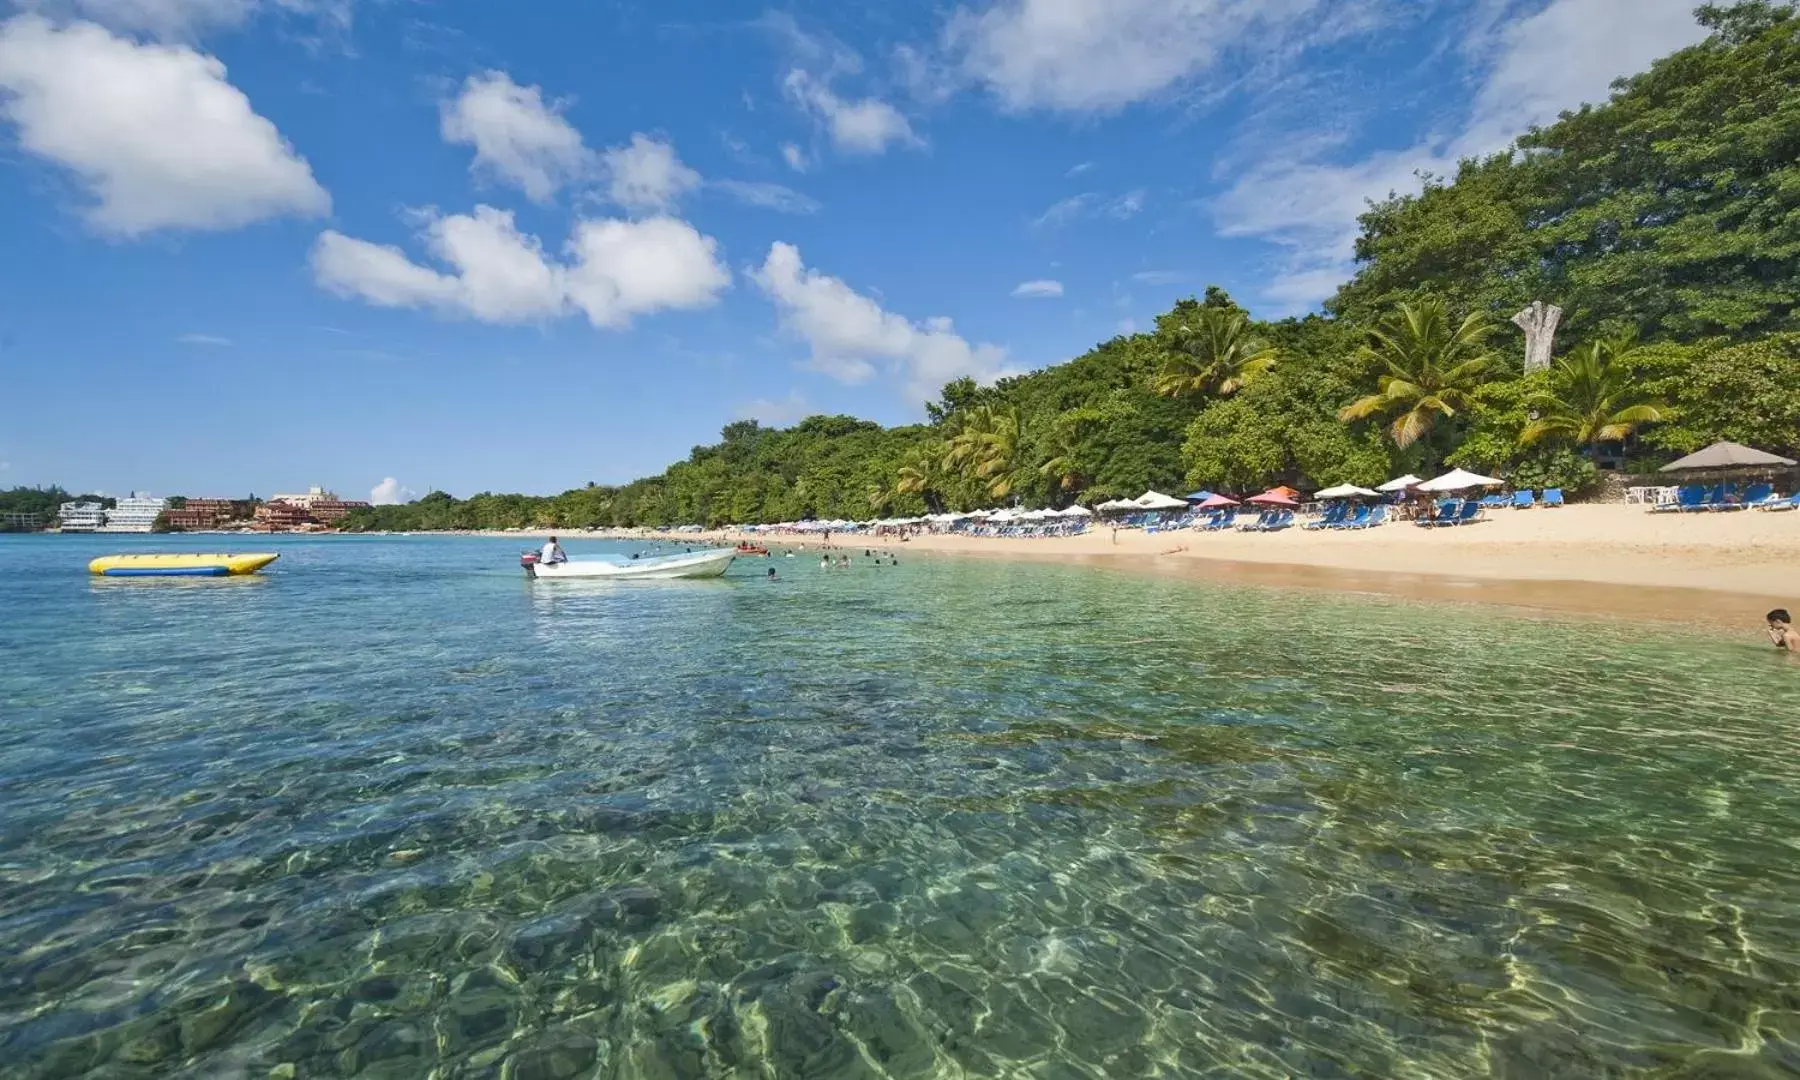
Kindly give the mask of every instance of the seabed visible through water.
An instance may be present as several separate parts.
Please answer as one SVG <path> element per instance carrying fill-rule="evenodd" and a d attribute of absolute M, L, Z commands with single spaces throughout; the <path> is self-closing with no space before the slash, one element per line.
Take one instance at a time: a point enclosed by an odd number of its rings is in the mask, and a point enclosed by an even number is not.
<path fill-rule="evenodd" d="M 114 538 L 0 538 L 0 1056 L 10 1077 L 502 1077 L 1773 1076 L 1800 1072 L 1800 667 L 1765 650 L 1683 629 L 1478 613 L 1462 605 L 1325 596 L 1026 564 L 904 557 L 901 565 L 822 571 L 811 559 L 748 560 L 723 581 L 642 587 L 524 582 L 514 541 L 434 538 L 282 539 L 272 572 L 248 581 L 90 581 L 80 568 Z"/>

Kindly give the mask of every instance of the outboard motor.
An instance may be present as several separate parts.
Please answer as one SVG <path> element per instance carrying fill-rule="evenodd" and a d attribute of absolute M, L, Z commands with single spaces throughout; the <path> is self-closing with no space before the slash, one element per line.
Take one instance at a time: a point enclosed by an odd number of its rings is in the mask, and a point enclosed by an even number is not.
<path fill-rule="evenodd" d="M 535 567 L 540 563 L 540 554 L 535 551 L 521 553 L 520 562 L 525 571 L 528 578 L 536 579 Z"/>

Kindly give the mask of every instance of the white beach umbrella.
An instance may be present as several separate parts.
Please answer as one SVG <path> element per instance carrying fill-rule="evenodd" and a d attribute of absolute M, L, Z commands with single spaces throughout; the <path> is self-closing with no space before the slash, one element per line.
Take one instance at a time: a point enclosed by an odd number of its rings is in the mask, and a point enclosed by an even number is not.
<path fill-rule="evenodd" d="M 1086 508 L 1079 505 L 1071 505 L 1061 511 L 1061 517 L 1080 518 L 1091 517 L 1093 512 Z"/>
<path fill-rule="evenodd" d="M 1140 508 L 1153 510 L 1176 509 L 1187 509 L 1186 500 L 1174 498 L 1154 490 L 1149 490 L 1133 502 Z"/>
<path fill-rule="evenodd" d="M 1406 474 L 1378 486 L 1378 492 L 1390 493 L 1416 486 L 1422 483 L 1421 477 L 1411 474 Z"/>
<path fill-rule="evenodd" d="M 1497 487 L 1503 485 L 1504 481 L 1474 473 L 1459 468 L 1417 485 L 1418 490 L 1432 493 L 1464 491 L 1474 488 Z"/>
<path fill-rule="evenodd" d="M 1378 492 L 1350 484 L 1343 484 L 1321 490 L 1315 493 L 1315 498 L 1322 500 L 1330 500 L 1355 497 L 1376 497 Z"/>

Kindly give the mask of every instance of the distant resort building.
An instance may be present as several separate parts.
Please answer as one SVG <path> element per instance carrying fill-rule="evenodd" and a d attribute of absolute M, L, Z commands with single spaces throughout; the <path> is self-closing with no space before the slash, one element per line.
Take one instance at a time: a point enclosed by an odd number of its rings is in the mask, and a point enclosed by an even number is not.
<path fill-rule="evenodd" d="M 44 524 L 43 516 L 37 513 L 15 512 L 2 512 L 0 516 L 0 532 L 7 531 L 35 531 L 42 528 Z"/>
<path fill-rule="evenodd" d="M 65 502 L 59 507 L 58 520 L 60 529 L 64 532 L 97 532 L 106 526 L 106 511 L 102 503 L 95 502 Z"/>
<path fill-rule="evenodd" d="M 200 498 L 187 498 L 182 508 L 171 508 L 165 511 L 163 517 L 168 527 L 173 530 L 190 531 L 216 529 L 230 522 L 251 517 L 252 513 L 250 502 L 226 499 Z"/>
<path fill-rule="evenodd" d="M 354 500 L 343 500 L 335 493 L 314 485 L 306 494 L 275 494 L 256 510 L 257 526 L 271 531 L 334 526 L 353 510 L 370 507 L 370 502 Z"/>
<path fill-rule="evenodd" d="M 151 532 L 156 520 L 167 508 L 167 500 L 162 498 L 139 497 L 134 495 L 116 500 L 115 508 L 104 512 L 104 523 L 96 531 L 114 533 L 146 533 Z"/>

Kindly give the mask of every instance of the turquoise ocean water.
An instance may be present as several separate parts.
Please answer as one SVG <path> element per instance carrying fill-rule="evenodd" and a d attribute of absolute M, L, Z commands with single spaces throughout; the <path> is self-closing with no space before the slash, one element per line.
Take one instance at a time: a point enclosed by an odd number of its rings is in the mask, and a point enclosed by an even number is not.
<path fill-rule="evenodd" d="M 823 572 L 814 558 L 741 561 L 724 581 L 631 586 L 523 580 L 513 540 L 415 538 L 264 539 L 283 556 L 262 578 L 91 581 L 84 561 L 108 550 L 218 548 L 217 539 L 0 537 L 0 1063 L 6 1076 L 499 1077 L 1778 1076 L 1800 1071 L 1800 667 L 1760 647 L 1677 628 L 1525 618 L 1485 609 L 1225 587 L 1058 567 L 901 556 L 901 565 Z"/>

